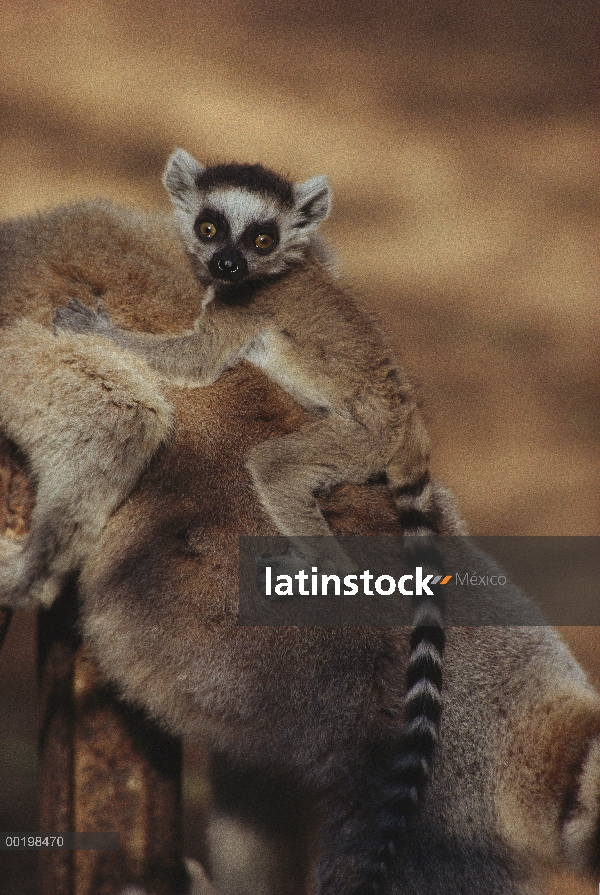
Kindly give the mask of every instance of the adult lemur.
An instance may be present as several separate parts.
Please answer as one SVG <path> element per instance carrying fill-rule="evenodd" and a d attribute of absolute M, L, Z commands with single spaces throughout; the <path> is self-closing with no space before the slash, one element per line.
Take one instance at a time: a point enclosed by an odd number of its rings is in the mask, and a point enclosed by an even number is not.
<path fill-rule="evenodd" d="M 58 589 L 65 568 L 54 566 L 56 547 L 70 568 L 81 567 L 82 631 L 104 671 L 132 699 L 177 731 L 202 739 L 210 749 L 213 829 L 210 859 L 212 879 L 222 893 L 352 892 L 360 886 L 373 859 L 373 832 L 382 821 L 394 828 L 398 817 L 385 795 L 385 782 L 401 736 L 409 650 L 405 628 L 243 628 L 236 625 L 238 535 L 276 533 L 249 480 L 244 460 L 257 445 L 295 430 L 311 417 L 256 370 L 240 363 L 207 388 L 184 389 L 164 382 L 139 360 L 103 339 L 49 331 L 52 309 L 65 294 L 92 305 L 100 298 L 123 327 L 166 334 L 192 325 L 203 295 L 170 221 L 97 202 L 62 209 L 0 226 L 0 427 L 24 450 L 36 475 L 38 505 L 29 541 L 10 550 L 37 560 L 31 564 L 0 563 L 5 591 L 36 603 Z M 600 806 L 600 708 L 582 673 L 552 630 L 539 627 L 448 629 L 443 713 L 436 763 L 419 811 L 400 839 L 397 860 L 382 887 L 394 895 L 476 895 L 537 895 L 548 891 L 545 869 L 567 865 L 591 875 L 597 871 Z M 337 534 L 402 533 L 383 484 L 368 489 L 345 485 L 346 509 L 339 490 L 322 501 Z M 271 846 L 275 863 L 289 858 L 297 870 L 296 883 L 278 887 L 226 845 L 236 829 Z M 137 455 L 138 468 L 149 464 L 128 500 L 122 501 L 131 482 L 119 479 Z M 456 525 L 439 492 L 436 504 L 441 532 Z M 478 597 L 493 606 L 493 592 Z"/>
<path fill-rule="evenodd" d="M 132 351 L 172 380 L 208 385 L 241 359 L 258 367 L 313 415 L 291 434 L 257 444 L 246 462 L 256 491 L 279 531 L 290 538 L 332 534 L 315 498 L 315 491 L 345 482 L 361 482 L 384 472 L 406 529 L 435 531 L 436 493 L 427 476 L 429 447 L 423 420 L 405 375 L 392 360 L 375 325 L 315 255 L 315 230 L 330 212 L 330 189 L 324 176 L 295 185 L 260 165 L 227 164 L 203 168 L 182 149 L 170 157 L 164 178 L 195 273 L 205 289 L 202 312 L 191 334 L 160 336 L 128 332 L 115 326 L 104 308 L 97 314 L 77 300 L 56 311 L 55 325 L 62 329 L 105 336 L 118 346 Z M 441 712 L 441 663 L 444 641 L 439 608 L 433 601 L 423 600 L 416 613 L 406 706 L 407 722 L 384 784 L 386 808 L 373 822 L 373 863 L 365 873 L 373 887 L 392 859 L 407 816 L 413 812 L 430 772 Z M 324 547 L 312 553 L 304 541 L 293 541 L 296 557 L 270 560 L 280 571 L 297 570 L 298 555 L 325 572 L 336 562 L 348 571 L 348 559 L 331 538 Z"/>

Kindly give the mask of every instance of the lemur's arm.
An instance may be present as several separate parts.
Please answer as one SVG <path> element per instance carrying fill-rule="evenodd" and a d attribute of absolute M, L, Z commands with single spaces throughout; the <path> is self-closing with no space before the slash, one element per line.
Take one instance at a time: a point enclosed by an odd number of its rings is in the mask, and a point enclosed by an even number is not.
<path fill-rule="evenodd" d="M 197 323 L 194 332 L 175 335 L 160 335 L 122 330 L 114 324 L 107 310 L 100 304 L 97 312 L 75 299 L 69 301 L 66 307 L 61 306 L 56 309 L 53 324 L 58 329 L 78 333 L 104 336 L 120 347 L 130 351 L 143 359 L 155 370 L 172 380 L 192 380 L 194 384 L 207 385 L 213 382 L 226 370 L 243 357 L 249 340 L 242 332 L 236 341 L 229 327 L 216 325 L 214 321 L 202 316 Z"/>

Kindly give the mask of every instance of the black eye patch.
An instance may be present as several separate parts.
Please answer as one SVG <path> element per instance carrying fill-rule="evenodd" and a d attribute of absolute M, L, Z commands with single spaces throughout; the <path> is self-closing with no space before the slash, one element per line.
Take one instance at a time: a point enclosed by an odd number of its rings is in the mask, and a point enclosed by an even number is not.
<path fill-rule="evenodd" d="M 205 242 L 205 238 L 202 234 L 200 229 L 203 223 L 210 222 L 215 226 L 217 231 L 213 238 L 218 241 L 225 240 L 229 237 L 229 226 L 225 217 L 217 210 L 208 207 L 202 209 L 197 216 L 194 226 L 194 231 L 197 237 Z"/>
<path fill-rule="evenodd" d="M 271 251 L 277 246 L 279 239 L 279 234 L 277 226 L 274 221 L 268 221 L 261 223 L 254 223 L 245 229 L 241 237 L 240 241 L 245 248 L 262 250 L 263 254 Z M 266 247 L 261 247 L 257 240 L 264 235 L 273 241 Z"/>

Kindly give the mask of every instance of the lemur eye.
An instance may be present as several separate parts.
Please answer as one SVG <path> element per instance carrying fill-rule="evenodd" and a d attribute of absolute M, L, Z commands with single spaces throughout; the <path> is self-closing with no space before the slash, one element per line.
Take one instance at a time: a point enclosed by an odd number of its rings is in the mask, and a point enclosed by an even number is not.
<path fill-rule="evenodd" d="M 257 235 L 254 241 L 256 247 L 263 250 L 271 247 L 274 241 L 272 236 L 266 233 L 262 233 Z"/>
<path fill-rule="evenodd" d="M 217 228 L 213 222 L 209 221 L 204 221 L 200 223 L 198 230 L 200 234 L 204 237 L 210 239 L 216 236 L 217 232 Z"/>

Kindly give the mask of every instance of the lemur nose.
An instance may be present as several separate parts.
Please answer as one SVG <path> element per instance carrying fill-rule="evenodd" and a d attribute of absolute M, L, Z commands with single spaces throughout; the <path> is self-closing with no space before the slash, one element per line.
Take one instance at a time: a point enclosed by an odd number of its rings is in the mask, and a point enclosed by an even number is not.
<path fill-rule="evenodd" d="M 220 272 L 227 274 L 232 274 L 237 272 L 239 267 L 237 260 L 233 258 L 225 258 L 219 260 L 217 265 Z"/>
<path fill-rule="evenodd" d="M 224 283 L 236 283 L 242 280 L 248 273 L 248 266 L 242 254 L 234 248 L 228 246 L 222 250 L 214 254 L 208 263 L 208 266 L 211 276 Z"/>

